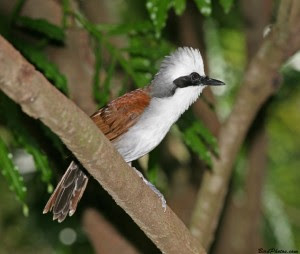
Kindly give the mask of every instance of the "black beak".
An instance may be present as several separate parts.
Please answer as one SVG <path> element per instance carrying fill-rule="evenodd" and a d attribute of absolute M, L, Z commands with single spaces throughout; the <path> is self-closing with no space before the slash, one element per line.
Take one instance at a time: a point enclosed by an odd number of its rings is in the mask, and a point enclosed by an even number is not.
<path fill-rule="evenodd" d="M 211 86 L 216 86 L 225 85 L 225 83 L 221 81 L 207 77 L 206 77 L 202 80 L 202 84 L 204 85 Z"/>

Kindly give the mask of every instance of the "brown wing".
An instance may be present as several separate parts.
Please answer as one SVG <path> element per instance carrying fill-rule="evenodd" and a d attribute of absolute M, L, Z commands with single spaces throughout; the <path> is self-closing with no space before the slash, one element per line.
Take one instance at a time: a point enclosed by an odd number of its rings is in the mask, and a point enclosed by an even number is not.
<path fill-rule="evenodd" d="M 144 89 L 137 89 L 118 98 L 114 100 L 107 105 L 96 112 L 91 116 L 91 118 L 106 136 L 111 141 L 115 139 L 124 133 L 132 126 L 136 123 L 138 119 L 150 102 L 150 97 L 148 91 Z"/>

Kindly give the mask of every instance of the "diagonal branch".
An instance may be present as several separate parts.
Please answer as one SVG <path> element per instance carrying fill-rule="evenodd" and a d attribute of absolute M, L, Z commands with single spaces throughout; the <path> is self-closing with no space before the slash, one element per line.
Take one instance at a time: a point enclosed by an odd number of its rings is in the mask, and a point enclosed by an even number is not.
<path fill-rule="evenodd" d="M 210 247 L 223 205 L 235 159 L 247 132 L 256 114 L 265 101 L 275 92 L 278 86 L 278 72 L 282 64 L 293 54 L 300 49 L 300 5 L 298 0 L 282 0 L 280 6 L 277 19 L 277 22 L 271 32 L 261 46 L 253 60 L 251 62 L 245 75 L 243 84 L 237 96 L 235 104 L 229 117 L 221 129 L 219 136 L 220 159 L 214 161 L 213 173 L 206 172 L 203 179 L 203 183 L 199 192 L 191 224 L 191 231 L 207 249 Z"/>
<path fill-rule="evenodd" d="M 13 100 L 20 105 L 25 113 L 36 119 L 39 119 L 61 138 L 61 139 L 90 173 L 114 199 L 118 205 L 122 207 L 157 246 L 164 253 L 205 253 L 204 249 L 197 246 L 196 241 L 185 226 L 168 206 L 165 213 L 160 200 L 152 190 L 146 186 L 136 173 L 127 165 L 111 144 L 99 130 L 85 113 L 84 113 L 73 103 L 57 90 L 2 37 L 0 35 L 0 89 Z"/>

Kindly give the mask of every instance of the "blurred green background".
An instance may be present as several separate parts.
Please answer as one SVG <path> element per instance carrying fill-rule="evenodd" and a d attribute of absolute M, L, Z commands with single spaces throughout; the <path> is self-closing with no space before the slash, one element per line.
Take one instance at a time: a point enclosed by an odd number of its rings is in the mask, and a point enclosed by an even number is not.
<path fill-rule="evenodd" d="M 218 154 L 215 123 L 208 115 L 217 115 L 221 122 L 228 117 L 243 79 L 243 75 L 251 59 L 255 55 L 274 19 L 279 1 L 239 0 L 173 0 L 123 1 L 91 0 L 87 1 L 57 0 L 42 1 L 34 0 L 0 0 L 0 33 L 15 47 L 62 92 L 71 99 L 89 115 L 112 99 L 130 90 L 147 85 L 158 69 L 162 59 L 179 46 L 192 46 L 200 49 L 204 59 L 206 71 L 210 76 L 224 81 L 227 85 L 212 91 L 205 91 L 197 103 L 173 128 L 159 147 L 135 164 L 164 194 L 168 204 L 188 226 L 196 195 L 204 170 L 211 170 L 211 159 Z M 160 253 L 156 248 L 96 182 L 91 181 L 75 215 L 62 223 L 52 222 L 50 215 L 42 215 L 42 210 L 52 190 L 70 161 L 70 153 L 57 137 L 46 127 L 25 115 L 17 105 L 0 92 L 0 224 L 0 253 L 110 253 L 97 249 L 90 223 L 97 220 L 95 214 L 87 212 L 91 208 L 95 209 L 118 230 L 113 233 L 107 230 L 106 234 L 121 234 L 139 253 Z M 210 253 L 251 253 L 259 248 L 275 248 L 300 250 L 300 88 L 300 52 L 280 68 L 279 91 L 266 102 L 253 123 L 237 159 L 221 221 Z M 109 242 L 99 235 L 97 243 L 109 246 Z"/>

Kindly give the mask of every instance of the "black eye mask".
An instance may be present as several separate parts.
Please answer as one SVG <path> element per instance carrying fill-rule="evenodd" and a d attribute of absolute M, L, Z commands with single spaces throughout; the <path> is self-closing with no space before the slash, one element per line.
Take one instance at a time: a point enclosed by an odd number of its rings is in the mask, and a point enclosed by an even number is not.
<path fill-rule="evenodd" d="M 173 82 L 176 86 L 178 88 L 182 88 L 192 86 L 203 86 L 207 85 L 214 86 L 225 85 L 225 83 L 221 81 L 214 79 L 212 79 L 206 76 L 202 76 L 200 75 L 196 72 L 192 72 L 191 74 L 186 76 L 182 76 L 174 80 Z"/>

